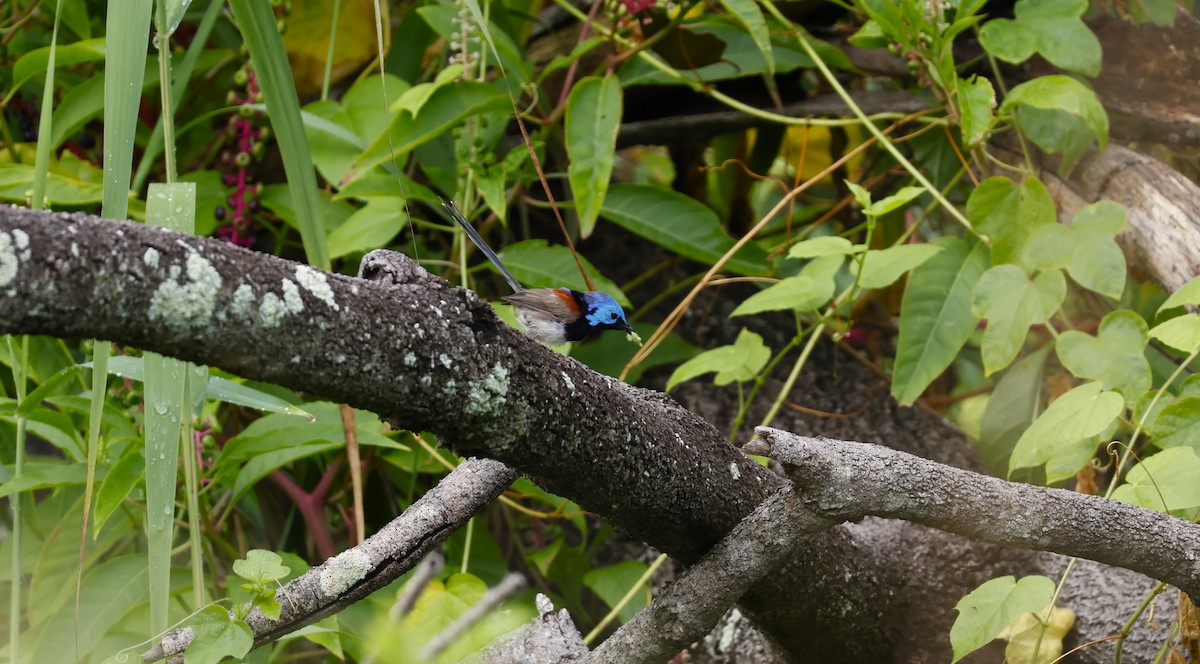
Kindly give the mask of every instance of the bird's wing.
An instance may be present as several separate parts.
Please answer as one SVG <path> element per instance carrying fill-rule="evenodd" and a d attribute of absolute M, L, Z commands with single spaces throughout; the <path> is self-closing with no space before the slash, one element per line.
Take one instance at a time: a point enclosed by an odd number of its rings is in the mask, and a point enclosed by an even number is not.
<path fill-rule="evenodd" d="M 557 289 L 543 288 L 536 289 L 526 289 L 503 298 L 507 301 L 519 306 L 545 313 L 565 323 L 578 319 L 581 314 L 579 307 L 570 291 L 564 288 Z"/>

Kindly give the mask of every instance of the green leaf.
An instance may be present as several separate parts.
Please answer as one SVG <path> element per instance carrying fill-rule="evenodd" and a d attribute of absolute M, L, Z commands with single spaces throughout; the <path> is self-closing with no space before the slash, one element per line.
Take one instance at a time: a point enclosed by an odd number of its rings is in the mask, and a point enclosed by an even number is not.
<path fill-rule="evenodd" d="M 941 247 L 931 244 L 904 244 L 881 250 L 871 250 L 867 251 L 861 264 L 861 272 L 858 285 L 865 289 L 877 289 L 889 286 L 910 270 L 920 266 L 941 251 Z"/>
<path fill-rule="evenodd" d="M 982 343 L 983 360 L 986 373 L 990 374 L 1008 365 L 1020 350 L 1030 326 L 1045 323 L 1061 306 L 1066 294 L 1065 278 L 1059 271 L 1043 272 L 1032 280 L 1016 265 L 1000 265 L 990 269 L 981 277 L 972 294 L 972 315 L 988 320 Z"/>
<path fill-rule="evenodd" d="M 303 409 L 275 396 L 245 385 L 217 376 L 210 376 L 207 383 L 206 398 L 256 409 L 263 411 L 302 416 L 312 419 L 312 415 Z M 107 373 L 141 382 L 144 378 L 144 367 L 142 358 L 130 356 L 118 356 L 110 359 Z M 82 363 L 80 367 L 91 367 L 91 363 Z"/>
<path fill-rule="evenodd" d="M 217 664 L 226 657 L 240 659 L 248 652 L 253 644 L 253 634 L 245 622 L 233 619 L 225 609 L 215 605 L 206 607 L 197 613 L 189 622 L 194 634 L 194 638 L 185 651 L 185 664 Z"/>
<path fill-rule="evenodd" d="M 1127 7 L 1129 14 L 1133 19 L 1134 23 L 1139 25 L 1152 22 L 1160 26 L 1170 26 L 1174 24 L 1178 6 L 1174 0 L 1131 0 Z"/>
<path fill-rule="evenodd" d="M 646 564 L 639 561 L 625 561 L 610 566 L 587 571 L 583 576 L 583 583 L 611 607 L 616 607 L 620 601 L 641 578 L 648 568 Z M 643 592 L 635 593 L 627 604 L 623 606 L 619 614 L 621 623 L 627 622 L 648 605 L 650 587 L 643 582 Z"/>
<path fill-rule="evenodd" d="M 1200 474 L 1200 456 L 1194 447 L 1175 447 L 1160 452 L 1151 456 L 1132 468 L 1126 477 L 1126 482 L 1117 488 L 1112 499 L 1158 511 L 1191 510 L 1200 506 L 1200 483 L 1196 479 Z"/>
<path fill-rule="evenodd" d="M 749 297 L 730 313 L 731 317 L 750 315 L 766 311 L 783 310 L 813 311 L 827 303 L 833 296 L 836 284 L 834 278 L 845 259 L 839 255 L 829 255 L 815 259 L 805 266 L 797 276 L 786 278 Z"/>
<path fill-rule="evenodd" d="M 1101 201 L 1084 207 L 1075 214 L 1070 226 L 1053 224 L 1040 227 L 1033 232 L 1025 246 L 1023 264 L 1033 269 L 1044 270 L 1065 268 L 1070 276 L 1083 287 L 1117 299 L 1125 289 L 1126 263 L 1124 255 L 1115 241 L 1115 237 L 1125 227 L 1125 212 L 1123 206 L 1111 201 Z"/>
<path fill-rule="evenodd" d="M 1039 612 L 1045 609 L 1053 599 L 1055 583 L 1045 576 L 1027 576 L 1018 581 L 1012 575 L 988 580 L 961 599 L 955 607 L 959 615 L 951 629 L 950 635 L 954 656 L 952 661 L 956 662 L 968 654 L 982 647 L 997 637 L 1021 614 Z"/>
<path fill-rule="evenodd" d="M 1057 354 L 1064 367 L 1077 377 L 1101 381 L 1106 389 L 1112 389 L 1122 393 L 1131 403 L 1150 388 L 1152 379 L 1150 366 L 1145 357 L 1144 351 L 1148 338 L 1148 326 L 1140 316 L 1129 310 L 1119 310 L 1107 314 L 1101 322 L 1096 337 L 1074 330 L 1062 332 L 1057 344 Z"/>
<path fill-rule="evenodd" d="M 1164 407 L 1155 419 L 1150 429 L 1155 445 L 1163 449 L 1185 447 L 1200 451 L 1200 397 L 1187 396 Z"/>
<path fill-rule="evenodd" d="M 481 83 L 464 81 L 448 86 L 438 88 L 423 105 L 418 116 L 414 117 L 407 111 L 395 114 L 389 129 L 383 130 L 353 163 L 343 178 L 343 182 L 347 183 L 364 175 L 377 166 L 394 158 L 401 159 L 410 151 L 442 134 L 463 121 L 467 117 L 486 114 L 510 109 L 508 96 L 498 93 L 494 87 Z"/>
<path fill-rule="evenodd" d="M 1166 310 L 1187 305 L 1195 305 L 1200 304 L 1200 277 L 1195 277 L 1169 296 L 1165 302 L 1157 309 L 1159 313 Z"/>
<path fill-rule="evenodd" d="M 765 75 L 774 77 L 776 65 L 768 25 L 761 11 L 754 0 L 720 0 L 723 7 L 737 18 L 752 38 L 766 65 Z"/>
<path fill-rule="evenodd" d="M 971 293 L 988 266 L 988 246 L 980 242 L 970 244 L 960 238 L 940 238 L 935 244 L 943 250 L 914 270 L 909 279 L 901 305 L 899 331 L 891 392 L 901 405 L 911 405 L 924 391 L 951 363 L 976 329 L 979 319 L 970 312 Z"/>
<path fill-rule="evenodd" d="M 1195 448 L 1177 447 L 1160 451 L 1129 470 L 1125 483 L 1112 492 L 1112 500 L 1163 512 L 1200 508 L 1200 481 L 1196 481 L 1196 477 L 1200 477 L 1200 456 L 1196 455 Z"/>
<path fill-rule="evenodd" d="M 1020 125 L 1022 133 L 1036 146 L 1049 153 L 1061 153 L 1060 172 L 1066 173 L 1071 170 L 1093 145 L 1094 136 L 1091 130 L 1079 116 L 1057 109 L 1045 109 L 1027 105 L 1016 107 L 1016 118 Z"/>
<path fill-rule="evenodd" d="M 1054 203 L 1044 185 L 1035 177 L 1031 176 L 1019 185 L 1006 177 L 999 176 L 986 179 L 972 191 L 967 203 L 967 215 L 978 232 L 990 237 L 992 248 L 992 264 L 1016 263 L 1021 258 L 1024 245 L 1031 234 L 1039 227 L 1054 224 L 1056 220 Z"/>
<path fill-rule="evenodd" d="M 569 159 L 568 174 L 580 226 L 580 235 L 585 238 L 592 234 L 609 186 L 613 168 L 617 135 L 622 115 L 623 93 L 619 78 L 610 75 L 602 77 L 585 77 L 576 84 L 568 97 L 565 115 L 566 148 Z"/>
<path fill-rule="evenodd" d="M 638 349 L 636 345 L 630 343 L 624 336 L 617 334 L 605 334 L 587 343 L 571 345 L 570 355 L 596 371 L 614 377 L 619 377 Z M 666 364 L 672 364 L 689 359 L 702 350 L 676 334 L 670 334 L 648 358 L 631 369 L 625 379 L 629 384 L 637 384 L 641 376 L 647 369 Z M 648 338 L 657 329 L 657 325 L 642 323 L 631 323 L 641 338 Z"/>
<path fill-rule="evenodd" d="M 996 96 L 990 80 L 974 75 L 969 79 L 958 78 L 956 84 L 957 99 L 960 116 L 960 125 L 964 147 L 969 150 L 982 141 L 986 139 L 993 123 L 993 111 L 996 106 Z"/>
<path fill-rule="evenodd" d="M 764 345 L 761 336 L 743 328 L 733 345 L 720 347 L 706 351 L 677 367 L 668 380 L 667 391 L 680 383 L 708 373 L 717 372 L 713 383 L 718 386 L 727 385 L 735 381 L 742 382 L 752 379 L 764 368 L 770 357 L 770 349 Z"/>
<path fill-rule="evenodd" d="M 989 398 L 980 425 L 979 451 L 990 472 L 998 476 L 1004 476 L 1008 471 L 1011 453 L 1023 433 L 1037 418 L 1041 397 L 1042 370 L 1052 346 L 1047 345 L 1013 364 L 1002 376 Z"/>
<path fill-rule="evenodd" d="M 397 206 L 393 200 L 370 200 L 366 206 L 356 211 L 341 223 L 328 237 L 330 257 L 334 259 L 356 252 L 361 252 L 385 246 L 402 230 L 406 222 L 406 217 L 403 206 Z"/>
<path fill-rule="evenodd" d="M 716 213 L 701 203 L 680 193 L 658 187 L 632 184 L 616 184 L 611 186 L 601 210 L 601 215 L 625 229 L 683 256 L 711 266 L 734 245 L 734 241 L 722 230 Z M 755 244 L 747 244 L 724 265 L 729 270 L 743 275 L 762 276 L 769 273 L 765 251 Z"/>
<path fill-rule="evenodd" d="M 54 63 L 56 68 L 66 68 L 85 63 L 98 61 L 104 59 L 106 40 L 102 37 L 87 39 L 64 45 L 56 46 L 54 50 Z M 47 46 L 29 51 L 20 57 L 13 66 L 10 92 L 6 95 L 14 94 L 28 81 L 34 77 L 45 75 L 50 61 L 51 47 Z"/>
<path fill-rule="evenodd" d="M 793 245 L 789 250 L 788 257 L 801 259 L 835 255 L 842 256 L 847 255 L 861 251 L 863 245 L 854 245 L 845 238 L 837 236 L 823 236 L 804 240 Z"/>
<path fill-rule="evenodd" d="M 1107 145 L 1108 135 L 1108 120 L 1106 112 L 1094 92 L 1076 79 L 1063 75 L 1049 75 L 1036 78 L 1014 87 L 1006 97 L 1001 107 L 1002 111 L 1024 106 L 1047 110 L 1057 110 L 1079 118 L 1088 128 L 1099 143 L 1102 149 Z"/>
<path fill-rule="evenodd" d="M 1194 314 L 1185 314 L 1162 323 L 1150 330 L 1150 336 L 1175 349 L 1188 354 L 1193 353 L 1200 349 L 1200 318 Z"/>
<path fill-rule="evenodd" d="M 864 205 L 864 215 L 878 217 L 905 207 L 925 191 L 924 187 L 907 186 L 894 193 L 868 205 Z"/>
<path fill-rule="evenodd" d="M 531 288 L 553 288 L 564 287 L 579 290 L 588 290 L 570 249 L 561 245 L 549 245 L 545 240 L 533 239 L 506 246 L 498 255 L 516 278 L 525 286 Z M 599 273 L 591 263 L 579 257 L 598 289 L 610 294 L 624 307 L 630 307 L 630 302 L 616 284 Z"/>
<path fill-rule="evenodd" d="M 865 22 L 857 32 L 849 37 L 849 41 L 853 46 L 864 49 L 885 48 L 890 45 L 890 40 L 884 33 L 878 22 L 872 19 Z"/>
<path fill-rule="evenodd" d="M 1102 50 L 1099 40 L 1081 18 L 1088 6 L 1087 0 L 1019 0 L 1014 7 L 1015 19 L 995 19 L 982 26 L 979 37 L 984 48 L 999 59 L 1019 65 L 1038 52 L 1049 62 L 1060 68 L 1094 77 L 1100 73 Z"/>
<path fill-rule="evenodd" d="M 69 152 L 64 152 L 60 158 L 49 160 L 45 196 L 45 201 L 55 207 L 76 207 L 92 205 L 102 200 L 103 171 Z M 23 163 L 19 164 L 11 162 L 0 163 L 0 199 L 23 203 L 31 196 L 34 177 L 34 156 L 30 146 L 19 145 L 17 149 Z"/>
<path fill-rule="evenodd" d="M 145 459 L 136 447 L 131 449 L 113 464 L 107 471 L 97 494 L 92 536 L 98 535 L 104 524 L 117 508 L 121 506 L 128 495 L 143 477 L 145 469 Z"/>
<path fill-rule="evenodd" d="M 290 568 L 282 564 L 283 560 L 281 556 L 271 551 L 259 549 L 248 550 L 245 559 L 234 560 L 232 568 L 234 573 L 240 577 L 256 584 L 266 585 L 286 578 L 291 572 Z"/>
<path fill-rule="evenodd" d="M 1117 392 L 1103 391 L 1101 383 L 1093 382 L 1076 387 L 1054 401 L 1022 436 L 1013 451 L 1009 470 L 1047 465 L 1047 482 L 1053 482 L 1073 476 L 1092 455 L 1096 446 L 1091 439 L 1105 431 L 1120 414 L 1124 407 L 1124 399 Z"/>
<path fill-rule="evenodd" d="M 77 463 L 66 464 L 57 462 L 51 463 L 36 463 L 27 461 L 24 471 L 20 478 L 11 479 L 0 486 L 0 498 L 29 491 L 84 484 L 86 478 L 86 467 Z M 97 481 L 105 476 L 105 469 L 101 468 L 97 473 Z M 11 465 L 6 470 L 11 478 Z"/>

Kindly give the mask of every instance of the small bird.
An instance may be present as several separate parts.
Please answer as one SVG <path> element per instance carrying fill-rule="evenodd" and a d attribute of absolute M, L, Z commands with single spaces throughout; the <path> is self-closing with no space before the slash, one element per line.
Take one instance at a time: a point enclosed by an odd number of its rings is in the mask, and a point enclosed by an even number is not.
<path fill-rule="evenodd" d="M 514 290 L 513 295 L 502 298 L 513 305 L 516 318 L 527 334 L 535 340 L 550 344 L 579 341 L 607 329 L 622 330 L 637 338 L 636 334 L 627 321 L 625 311 L 610 295 L 597 291 L 579 291 L 567 288 L 524 288 L 508 270 L 499 258 L 451 202 L 441 201 L 446 210 L 464 230 L 474 243 L 495 266 Z"/>

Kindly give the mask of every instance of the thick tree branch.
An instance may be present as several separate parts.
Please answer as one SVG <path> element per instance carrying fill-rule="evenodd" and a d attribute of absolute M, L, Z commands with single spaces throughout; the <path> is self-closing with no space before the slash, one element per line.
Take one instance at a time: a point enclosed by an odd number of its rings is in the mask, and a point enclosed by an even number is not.
<path fill-rule="evenodd" d="M 738 599 L 762 578 L 773 572 L 797 551 L 797 546 L 803 538 L 831 527 L 839 521 L 817 513 L 806 507 L 788 486 L 764 502 L 735 528 L 702 559 L 656 597 L 649 606 L 602 643 L 585 661 L 589 664 L 657 663 L 670 660 L 680 651 L 706 634 Z"/>
<path fill-rule="evenodd" d="M 247 618 L 257 647 L 338 612 L 399 578 L 508 487 L 518 474 L 497 461 L 483 459 L 467 459 L 415 502 L 401 515 L 360 544 L 330 559 L 283 586 L 275 595 L 282 611 L 278 620 L 268 620 L 255 608 Z M 169 633 L 159 645 L 142 654 L 143 661 L 149 662 L 181 654 L 192 640 L 192 629 L 186 628 Z"/>
<path fill-rule="evenodd" d="M 906 520 L 987 542 L 1080 557 L 1132 570 L 1167 582 L 1194 596 L 1200 593 L 1200 525 L 1154 511 L 1085 494 L 1006 481 L 941 464 L 876 445 L 799 436 L 775 429 L 759 428 L 760 440 L 748 444 L 745 451 L 767 454 L 789 466 L 788 473 L 807 506 L 820 514 L 852 521 L 869 515 Z"/>

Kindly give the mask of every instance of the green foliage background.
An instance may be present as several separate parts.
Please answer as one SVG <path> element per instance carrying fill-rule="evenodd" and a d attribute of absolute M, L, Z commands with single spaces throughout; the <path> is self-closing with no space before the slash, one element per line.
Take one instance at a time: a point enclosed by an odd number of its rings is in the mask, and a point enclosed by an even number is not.
<path fill-rule="evenodd" d="M 997 475 L 1048 484 L 1098 476 L 1110 497 L 1194 519 L 1200 514 L 1200 383 L 1189 377 L 1200 349 L 1200 281 L 1169 295 L 1133 279 L 1115 239 L 1127 216 L 1115 201 L 1097 201 L 1062 223 L 1033 158 L 1033 148 L 1058 156 L 1065 171 L 1108 142 L 1108 116 L 1087 82 L 1100 71 L 1103 49 L 1084 20 L 1085 0 L 1019 0 L 1009 19 L 988 16 L 982 0 L 837 3 L 856 47 L 888 50 L 908 64 L 913 80 L 869 78 L 768 0 L 670 5 L 625 0 L 599 4 L 591 17 L 565 1 L 557 4 L 584 33 L 547 39 L 530 0 L 421 0 L 382 7 L 358 0 L 209 1 L 9 2 L 2 52 L 0 199 L 38 207 L 84 210 L 222 238 L 350 274 L 366 251 L 383 246 L 413 254 L 433 270 L 488 292 L 493 283 L 437 202 L 449 197 L 493 240 L 511 271 L 527 286 L 586 286 L 549 210 L 558 207 L 576 241 L 626 232 L 661 259 L 653 266 L 582 260 L 595 285 L 623 303 L 648 347 L 639 351 L 615 337 L 562 349 L 601 371 L 636 381 L 650 366 L 675 365 L 666 386 L 707 378 L 738 389 L 740 408 L 724 426 L 734 438 L 776 416 L 818 343 L 847 343 L 890 374 L 892 396 L 905 405 L 937 393 Z M 14 505 L 0 553 L 8 661 L 103 661 L 185 621 L 198 633 L 187 661 L 369 658 L 413 661 L 423 644 L 512 569 L 522 570 L 586 626 L 645 605 L 648 566 L 597 557 L 611 534 L 568 501 L 520 481 L 507 500 L 449 542 L 447 570 L 398 628 L 388 622 L 392 589 L 250 655 L 246 610 L 276 611 L 274 588 L 353 543 L 401 511 L 458 461 L 420 432 L 392 431 L 369 412 L 353 414 L 357 444 L 349 446 L 339 406 L 123 347 L 23 337 L 0 346 L 5 397 L 0 400 L 0 494 Z M 706 140 L 700 164 L 674 163 L 666 149 L 616 148 L 622 121 L 647 89 L 694 92 L 772 126 Z M 964 598 L 951 640 L 959 658 L 994 638 L 1019 614 L 1053 609 L 1053 581 L 1009 578 L 992 580 Z M 730 317 L 769 317 L 791 327 L 777 345 L 747 328 L 723 346 L 671 331 L 700 288 L 734 282 L 752 283 Z M 747 103 L 714 83 L 754 80 L 776 100 L 783 80 L 807 95 L 837 94 L 851 111 L 843 118 L 797 118 Z M 438 657 L 453 661 L 532 616 L 532 594 L 526 592 Z M 936 101 L 924 114 L 865 114 L 855 98 L 872 86 L 921 91 Z M 988 151 L 989 138 L 1019 133 L 1026 163 L 1001 167 Z M 1037 54 L 1060 72 L 1019 81 L 1001 75 Z M 1169 23 L 1173 2 L 1139 2 L 1130 20 Z M 700 192 L 675 190 L 679 168 L 705 168 Z M 952 46 L 966 36 L 979 39 L 982 60 L 960 63 Z M 669 284 L 654 276 L 663 269 L 690 275 Z M 770 405 L 759 422 L 746 422 L 758 402 Z M 730 163 L 754 173 L 735 178 Z"/>

